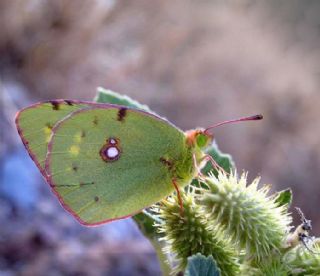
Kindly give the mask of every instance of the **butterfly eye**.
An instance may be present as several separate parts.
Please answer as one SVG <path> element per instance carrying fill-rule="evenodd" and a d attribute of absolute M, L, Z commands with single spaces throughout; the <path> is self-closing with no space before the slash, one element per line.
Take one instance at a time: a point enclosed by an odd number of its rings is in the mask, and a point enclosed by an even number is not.
<path fill-rule="evenodd" d="M 203 148 L 207 147 L 212 140 L 212 136 L 209 134 L 203 133 L 201 132 L 197 135 L 196 140 L 197 145 L 199 148 Z"/>

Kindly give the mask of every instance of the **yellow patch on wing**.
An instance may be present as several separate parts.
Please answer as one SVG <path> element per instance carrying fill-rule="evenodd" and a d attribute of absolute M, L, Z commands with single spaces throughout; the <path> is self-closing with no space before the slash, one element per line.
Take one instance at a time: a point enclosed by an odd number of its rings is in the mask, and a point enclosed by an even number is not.
<path fill-rule="evenodd" d="M 80 147 L 76 145 L 72 145 L 69 150 L 69 153 L 74 156 L 77 156 L 78 155 L 80 151 Z"/>
<path fill-rule="evenodd" d="M 50 140 L 52 131 L 52 130 L 53 129 L 47 126 L 46 125 L 43 129 L 46 139 L 47 144 Z"/>
<path fill-rule="evenodd" d="M 81 138 L 81 133 L 77 133 L 79 134 L 75 134 L 74 137 L 74 142 L 77 143 L 81 143 L 82 137 Z"/>

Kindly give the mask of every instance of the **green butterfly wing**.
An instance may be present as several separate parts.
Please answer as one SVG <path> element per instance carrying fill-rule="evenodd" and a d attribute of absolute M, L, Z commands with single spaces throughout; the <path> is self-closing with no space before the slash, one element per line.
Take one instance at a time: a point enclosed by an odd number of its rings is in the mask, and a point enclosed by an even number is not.
<path fill-rule="evenodd" d="M 193 178 L 192 151 L 186 145 L 186 139 L 184 133 L 165 120 L 145 112 L 120 106 L 104 105 L 99 107 L 85 108 L 72 113 L 57 124 L 53 130 L 53 135 L 48 146 L 48 152 L 45 166 L 50 185 L 64 207 L 76 217 L 80 223 L 87 225 L 95 225 L 132 215 L 144 208 L 158 202 L 173 191 L 172 179 L 176 177 L 179 185 L 186 184 Z"/>
<path fill-rule="evenodd" d="M 81 108 L 88 107 L 88 103 L 65 100 L 54 100 L 52 101 L 38 103 L 28 107 L 18 112 L 16 118 L 16 123 L 18 131 L 23 143 L 28 151 L 29 154 L 45 178 L 47 178 L 47 175 L 45 171 L 44 165 L 47 152 L 47 147 L 51 136 L 52 130 L 56 123 L 72 112 Z"/>

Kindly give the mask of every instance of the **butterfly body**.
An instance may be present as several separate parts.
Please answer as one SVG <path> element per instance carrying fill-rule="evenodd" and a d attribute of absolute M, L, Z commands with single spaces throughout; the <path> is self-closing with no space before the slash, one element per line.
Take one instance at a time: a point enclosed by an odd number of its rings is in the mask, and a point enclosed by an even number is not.
<path fill-rule="evenodd" d="M 195 162 L 200 162 L 203 155 L 203 149 L 213 138 L 199 130 L 185 133 L 164 119 L 141 110 L 116 105 L 67 100 L 54 100 L 33 105 L 19 112 L 16 119 L 18 131 L 27 150 L 65 209 L 72 213 L 80 223 L 87 225 L 95 225 L 130 216 L 151 205 L 163 199 L 174 191 L 174 182 L 180 187 L 187 185 L 197 173 Z"/>

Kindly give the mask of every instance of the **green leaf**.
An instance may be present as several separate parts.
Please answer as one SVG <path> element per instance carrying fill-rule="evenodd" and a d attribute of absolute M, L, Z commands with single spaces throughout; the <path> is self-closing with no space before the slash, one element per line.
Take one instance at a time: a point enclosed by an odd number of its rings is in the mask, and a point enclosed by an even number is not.
<path fill-rule="evenodd" d="M 232 172 L 231 171 L 235 166 L 234 162 L 231 155 L 229 154 L 224 153 L 219 149 L 217 144 L 215 143 L 209 147 L 206 152 L 208 154 L 216 161 L 218 165 L 222 168 L 228 173 Z M 207 175 L 210 171 L 214 173 L 215 176 L 219 175 L 217 170 L 212 168 L 212 164 L 211 163 L 207 163 L 205 167 L 202 170 L 203 173 Z"/>
<path fill-rule="evenodd" d="M 152 216 L 148 211 L 144 211 L 140 213 L 133 216 L 133 218 L 139 228 L 144 235 L 148 236 L 153 238 L 158 236 L 153 225 L 154 225 L 155 220 Z"/>
<path fill-rule="evenodd" d="M 221 275 L 220 269 L 217 266 L 216 262 L 213 258 L 212 256 L 206 257 L 199 253 L 197 254 L 192 256 L 188 258 L 188 262 L 185 273 L 186 276 L 217 276 Z"/>
<path fill-rule="evenodd" d="M 133 108 L 135 108 L 146 111 L 150 113 L 154 113 L 155 112 L 151 111 L 147 105 L 140 104 L 140 103 L 136 101 L 125 95 L 121 95 L 113 91 L 105 89 L 101 87 L 97 87 L 97 93 L 94 99 L 94 101 L 101 103 L 107 103 L 120 105 L 127 106 Z"/>
<path fill-rule="evenodd" d="M 277 205 L 279 207 L 285 205 L 289 208 L 292 202 L 292 191 L 289 187 L 288 189 L 286 189 L 276 193 L 275 196 L 275 201 L 274 201 Z"/>

